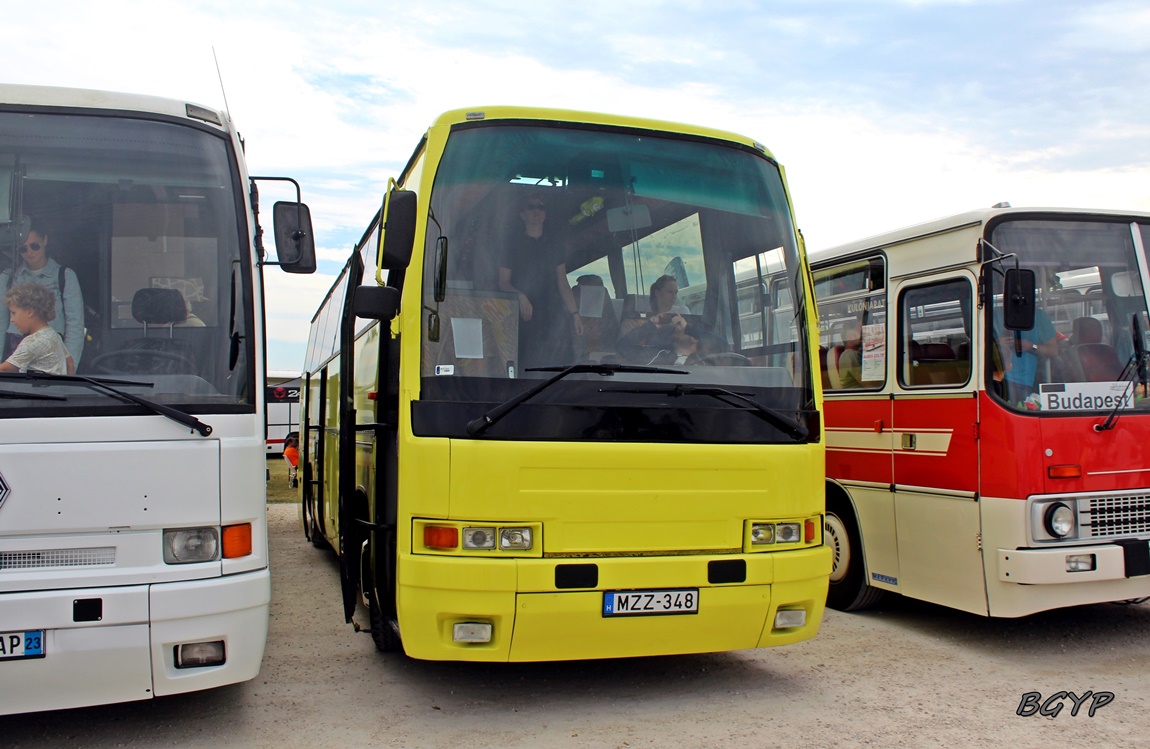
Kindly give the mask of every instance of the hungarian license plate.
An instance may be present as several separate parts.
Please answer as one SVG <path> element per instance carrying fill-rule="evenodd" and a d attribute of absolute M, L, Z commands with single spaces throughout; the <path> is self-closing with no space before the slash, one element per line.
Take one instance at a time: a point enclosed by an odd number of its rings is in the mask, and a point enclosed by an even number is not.
<path fill-rule="evenodd" d="M 633 616 L 656 615 L 693 614 L 698 612 L 699 589 L 675 589 L 666 590 L 605 591 L 603 597 L 602 616 Z"/>
<path fill-rule="evenodd" d="M 44 657 L 44 634 L 42 630 L 36 631 L 12 632 L 0 633 L 0 660 L 40 658 Z"/>

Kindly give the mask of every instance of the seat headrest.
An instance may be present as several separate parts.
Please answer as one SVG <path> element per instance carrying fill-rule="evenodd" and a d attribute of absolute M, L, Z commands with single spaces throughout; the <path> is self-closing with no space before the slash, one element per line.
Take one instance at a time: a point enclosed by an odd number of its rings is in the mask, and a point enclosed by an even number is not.
<path fill-rule="evenodd" d="M 133 297 L 132 306 L 132 314 L 137 321 L 147 325 L 166 325 L 184 322 L 187 318 L 187 306 L 181 293 L 176 289 L 154 288 L 145 288 L 137 291 Z"/>
<path fill-rule="evenodd" d="M 1078 344 L 1101 343 L 1103 336 L 1103 329 L 1101 323 L 1096 318 L 1090 317 L 1081 317 L 1074 320 L 1072 324 L 1072 333 L 1073 343 Z"/>

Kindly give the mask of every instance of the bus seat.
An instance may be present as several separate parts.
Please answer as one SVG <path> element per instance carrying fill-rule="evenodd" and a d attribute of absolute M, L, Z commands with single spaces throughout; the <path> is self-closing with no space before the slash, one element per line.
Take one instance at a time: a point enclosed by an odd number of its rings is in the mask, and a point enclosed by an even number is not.
<path fill-rule="evenodd" d="M 578 277 L 572 291 L 580 312 L 584 335 L 576 340 L 577 358 L 582 359 L 597 358 L 615 353 L 617 340 L 619 333 L 619 325 L 610 295 L 604 285 L 601 277 L 597 275 L 585 275 Z"/>
<path fill-rule="evenodd" d="M 181 292 L 177 289 L 155 288 L 143 288 L 136 291 L 132 301 L 132 314 L 135 320 L 143 325 L 143 337 L 130 341 L 116 354 L 113 372 L 159 374 L 196 374 L 195 356 L 188 342 L 174 337 L 174 326 L 187 320 L 188 308 Z M 162 333 L 165 326 L 168 332 L 166 338 Z M 153 333 L 158 329 L 162 331 L 158 335 Z"/>
<path fill-rule="evenodd" d="M 841 389 L 843 386 L 841 377 L 838 366 L 838 360 L 845 348 L 842 344 L 831 347 L 827 352 L 826 361 L 826 371 L 828 383 L 831 389 Z"/>
<path fill-rule="evenodd" d="M 1100 321 L 1092 317 L 1082 317 L 1072 320 L 1072 326 L 1071 342 L 1073 345 L 1092 344 L 1102 344 L 1103 340 L 1103 328 Z"/>
<path fill-rule="evenodd" d="M 1073 351 L 1081 368 L 1082 373 L 1086 381 L 1094 382 L 1117 381 L 1123 368 L 1120 360 L 1114 348 L 1106 344 L 1100 343 L 1085 343 L 1073 347 Z"/>
<path fill-rule="evenodd" d="M 1066 352 L 1074 375 L 1080 375 L 1083 381 L 1100 382 L 1117 380 L 1123 367 L 1115 349 L 1110 345 L 1103 342 L 1103 327 L 1100 321 L 1092 317 L 1080 317 L 1072 321 L 1071 345 Z"/>

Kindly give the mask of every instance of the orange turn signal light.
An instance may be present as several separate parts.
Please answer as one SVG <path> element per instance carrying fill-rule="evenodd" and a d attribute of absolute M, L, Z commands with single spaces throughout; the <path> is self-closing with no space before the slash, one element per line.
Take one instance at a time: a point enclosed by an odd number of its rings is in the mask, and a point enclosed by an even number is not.
<path fill-rule="evenodd" d="M 424 545 L 429 548 L 446 549 L 454 549 L 458 547 L 459 537 L 459 530 L 455 527 L 429 525 L 424 527 Z"/>
<path fill-rule="evenodd" d="M 1048 476 L 1052 479 L 1067 479 L 1080 478 L 1082 475 L 1082 470 L 1080 465 L 1072 464 L 1064 464 L 1062 465 L 1053 465 L 1048 467 Z"/>
<path fill-rule="evenodd" d="M 816 525 L 815 521 L 811 519 L 806 519 L 804 525 L 804 542 L 810 544 L 816 539 Z"/>
<path fill-rule="evenodd" d="M 252 555 L 252 528 L 250 523 L 222 527 L 222 558 L 237 558 Z"/>

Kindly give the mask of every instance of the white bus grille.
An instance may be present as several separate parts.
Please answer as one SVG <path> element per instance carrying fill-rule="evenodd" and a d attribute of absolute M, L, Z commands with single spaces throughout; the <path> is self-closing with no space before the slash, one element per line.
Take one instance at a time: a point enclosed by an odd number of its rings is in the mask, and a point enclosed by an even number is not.
<path fill-rule="evenodd" d="M 1135 494 L 1137 495 L 1093 497 L 1079 504 L 1080 524 L 1083 536 L 1092 538 L 1137 535 L 1150 533 L 1150 494 Z"/>
<path fill-rule="evenodd" d="M 115 564 L 116 552 L 115 547 L 98 547 L 96 548 L 61 549 L 0 552 L 0 571 L 69 567 L 111 566 Z"/>

